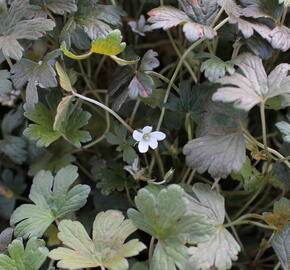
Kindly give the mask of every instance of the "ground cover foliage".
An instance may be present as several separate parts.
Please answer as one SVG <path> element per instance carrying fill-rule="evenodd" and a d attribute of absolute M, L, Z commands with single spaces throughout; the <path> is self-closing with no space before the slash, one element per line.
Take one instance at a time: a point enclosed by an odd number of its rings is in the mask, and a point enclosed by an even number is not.
<path fill-rule="evenodd" d="M 1 111 L 0 169 L 0 270 L 55 270 L 59 269 L 142 270 L 239 270 L 290 269 L 290 122 L 290 52 L 290 0 L 0 0 L 0 95 Z"/>

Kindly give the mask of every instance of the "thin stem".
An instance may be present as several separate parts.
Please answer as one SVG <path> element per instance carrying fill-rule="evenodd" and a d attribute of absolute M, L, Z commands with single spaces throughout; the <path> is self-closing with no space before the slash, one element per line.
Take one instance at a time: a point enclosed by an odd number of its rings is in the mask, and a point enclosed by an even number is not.
<path fill-rule="evenodd" d="M 154 152 L 157 162 L 160 172 L 160 173 L 163 179 L 164 178 L 165 174 L 164 166 L 158 150 L 154 151 Z"/>
<path fill-rule="evenodd" d="M 265 146 L 254 138 L 247 130 L 243 129 L 243 132 L 247 139 L 259 147 L 265 150 Z M 277 151 L 269 147 L 268 146 L 268 151 L 272 154 L 279 158 L 280 160 L 284 162 L 286 166 L 290 169 L 290 164 L 284 156 Z"/>
<path fill-rule="evenodd" d="M 269 160 L 270 160 L 270 156 L 267 143 L 267 132 L 266 127 L 265 110 L 265 104 L 263 101 L 260 105 L 260 114 L 262 126 L 262 130 L 263 142 L 266 153 Z"/>
<path fill-rule="evenodd" d="M 192 44 L 183 54 L 179 61 L 174 73 L 170 81 L 164 98 L 163 103 L 166 104 L 169 97 L 170 91 L 177 76 L 188 54 L 195 48 L 202 43 L 205 39 L 206 38 L 202 38 Z M 160 130 L 164 117 L 165 113 L 165 107 L 163 107 L 161 113 L 157 127 L 157 130 Z M 226 18 L 213 29 L 216 30 L 216 31 L 222 27 L 222 26 L 228 22 L 229 18 Z"/>
<path fill-rule="evenodd" d="M 129 125 L 132 125 L 134 121 L 136 114 L 140 105 L 140 100 L 137 100 L 134 107 L 131 115 L 129 121 Z"/>
<path fill-rule="evenodd" d="M 179 72 L 188 54 L 195 48 L 202 43 L 205 39 L 206 38 L 202 38 L 195 42 L 185 51 L 180 59 L 172 77 L 168 85 L 165 96 L 163 102 L 164 106 L 167 102 L 169 97 L 170 91 Z M 166 108 L 167 107 L 163 106 L 161 112 L 157 126 L 156 130 L 159 131 L 161 127 L 165 114 Z M 216 31 L 222 27 L 222 26 L 228 22 L 229 18 L 226 18 L 215 27 L 214 30 L 216 30 Z M 149 172 L 152 172 L 155 162 L 155 158 L 153 157 L 150 164 Z"/>
<path fill-rule="evenodd" d="M 262 184 L 253 196 L 239 211 L 234 217 L 233 219 L 235 219 L 241 215 L 248 207 L 258 196 L 260 194 L 264 187 L 264 184 Z"/>
<path fill-rule="evenodd" d="M 5 58 L 10 68 L 11 69 L 13 65 L 12 61 L 11 61 L 10 57 L 6 56 L 5 57 Z"/>
<path fill-rule="evenodd" d="M 171 44 L 178 56 L 180 59 L 182 56 L 182 55 L 175 42 L 170 32 L 171 31 L 167 31 L 167 34 L 171 43 Z M 191 76 L 195 83 L 199 82 L 198 81 L 198 80 L 189 63 L 188 63 L 185 59 L 184 64 Z"/>
<path fill-rule="evenodd" d="M 196 171 L 194 168 L 189 176 L 188 180 L 187 180 L 186 184 L 190 185 L 195 175 Z"/>
<path fill-rule="evenodd" d="M 109 132 L 110 128 L 110 118 L 109 113 L 110 112 L 106 111 L 106 128 L 102 135 L 98 138 L 92 142 L 82 147 L 80 150 L 83 149 L 87 149 L 95 145 L 101 141 L 106 137 L 107 132 Z M 108 105 L 108 96 L 106 96 L 106 105 Z"/>
<path fill-rule="evenodd" d="M 278 270 L 279 269 L 281 265 L 279 261 L 273 269 L 274 270 Z"/>
<path fill-rule="evenodd" d="M 169 84 L 170 82 L 170 80 L 164 76 L 159 73 L 152 71 L 147 71 L 149 72 L 145 72 L 148 74 L 156 77 L 160 79 Z M 180 93 L 181 92 L 180 88 L 178 88 L 173 82 L 172 87 L 175 91 L 176 90 L 177 93 Z"/>
<path fill-rule="evenodd" d="M 79 98 L 94 104 L 100 107 L 108 112 L 112 115 L 125 127 L 132 133 L 133 132 L 133 128 L 126 123 L 119 115 L 107 106 L 102 103 L 90 98 L 84 96 L 75 92 L 73 92 L 73 95 Z"/>

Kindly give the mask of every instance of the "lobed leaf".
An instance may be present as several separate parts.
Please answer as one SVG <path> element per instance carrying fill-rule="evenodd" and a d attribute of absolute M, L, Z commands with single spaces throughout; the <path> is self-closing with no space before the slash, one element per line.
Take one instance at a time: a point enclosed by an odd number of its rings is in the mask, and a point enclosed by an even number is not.
<path fill-rule="evenodd" d="M 191 255 L 191 264 L 196 269 L 206 270 L 214 266 L 217 270 L 231 269 L 232 265 L 232 262 L 238 259 L 237 255 L 240 250 L 240 246 L 234 238 L 223 225 L 225 217 L 225 207 L 224 198 L 216 191 L 212 190 L 208 184 L 197 183 L 193 185 L 193 190 L 195 197 L 188 195 L 185 196 L 188 202 L 187 209 L 188 213 L 204 216 L 209 223 L 215 226 L 215 230 L 208 241 L 201 243 L 194 247 L 189 247 L 189 252 Z"/>
<path fill-rule="evenodd" d="M 60 222 L 58 237 L 66 247 L 60 247 L 55 249 L 50 252 L 49 256 L 51 259 L 58 260 L 57 266 L 61 268 L 77 269 L 82 268 L 102 266 L 111 270 L 126 270 L 130 267 L 126 258 L 138 255 L 138 253 L 147 247 L 137 239 L 133 239 L 126 243 L 124 243 L 128 236 L 133 233 L 136 229 L 132 222 L 129 220 L 124 220 L 124 216 L 121 212 L 114 210 L 107 210 L 109 211 L 99 213 L 96 217 L 93 226 L 93 235 L 91 240 L 81 223 L 77 221 L 64 220 Z"/>
<path fill-rule="evenodd" d="M 53 221 L 69 213 L 76 211 L 85 205 L 90 190 L 89 186 L 81 184 L 71 187 L 77 178 L 78 176 L 77 167 L 69 165 L 58 172 L 54 178 L 50 171 L 41 171 L 34 177 L 29 196 L 34 204 L 23 204 L 16 209 L 12 215 L 10 222 L 12 225 L 16 225 L 15 229 L 15 233 L 17 236 L 21 236 L 25 238 L 29 238 L 34 236 L 41 237 Z"/>
<path fill-rule="evenodd" d="M 280 95 L 285 96 L 289 95 L 290 76 L 287 75 L 290 68 L 290 64 L 279 64 L 267 77 L 262 61 L 259 57 L 249 54 L 245 54 L 236 59 L 236 65 L 241 69 L 241 73 L 236 72 L 231 76 L 227 76 L 217 81 L 226 86 L 218 89 L 216 93 L 212 96 L 213 101 L 234 102 L 235 107 L 248 111 L 256 105 L 266 101 L 266 100 Z"/>

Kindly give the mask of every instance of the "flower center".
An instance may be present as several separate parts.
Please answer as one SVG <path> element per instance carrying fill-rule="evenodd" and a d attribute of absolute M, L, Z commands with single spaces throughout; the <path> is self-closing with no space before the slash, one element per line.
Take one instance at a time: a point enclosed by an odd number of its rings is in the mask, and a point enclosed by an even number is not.
<path fill-rule="evenodd" d="M 143 137 L 143 139 L 147 141 L 150 140 L 150 135 L 148 134 L 144 134 Z"/>

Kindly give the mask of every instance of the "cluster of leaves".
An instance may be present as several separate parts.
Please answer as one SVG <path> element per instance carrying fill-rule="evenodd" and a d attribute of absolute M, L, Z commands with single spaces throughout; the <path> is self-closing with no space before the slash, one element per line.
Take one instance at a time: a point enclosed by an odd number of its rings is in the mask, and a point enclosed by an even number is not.
<path fill-rule="evenodd" d="M 165 270 L 290 269 L 290 122 L 290 4 L 288 0 L 44 0 L 0 0 L 0 102 L 1 106 L 0 173 L 0 270 L 106 269 L 111 270 Z"/>

